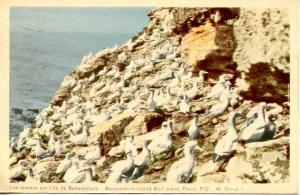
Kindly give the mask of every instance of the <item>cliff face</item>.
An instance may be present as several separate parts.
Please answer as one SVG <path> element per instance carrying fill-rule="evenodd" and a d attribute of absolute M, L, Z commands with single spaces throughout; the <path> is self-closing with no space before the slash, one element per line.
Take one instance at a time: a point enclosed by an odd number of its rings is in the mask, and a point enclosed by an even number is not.
<path fill-rule="evenodd" d="M 201 116 L 197 124 L 200 129 L 200 137 L 196 140 L 203 151 L 196 154 L 196 162 L 190 182 L 225 182 L 264 183 L 287 182 L 289 178 L 289 105 L 288 100 L 289 68 L 289 29 L 288 16 L 285 10 L 257 10 L 220 8 L 159 8 L 149 12 L 150 23 L 137 35 L 120 47 L 108 48 L 94 55 L 84 57 L 81 64 L 65 78 L 50 105 L 39 114 L 24 142 L 28 142 L 33 138 L 42 137 L 43 145 L 48 146 L 52 131 L 65 144 L 63 153 L 74 151 L 80 158 L 93 148 L 90 144 L 99 142 L 102 158 L 91 165 L 96 174 L 93 179 L 98 182 L 105 182 L 108 176 L 107 168 L 110 164 L 125 157 L 122 145 L 122 139 L 129 134 L 135 135 L 134 145 L 141 149 L 144 140 L 154 138 L 163 121 L 173 120 L 173 143 L 171 151 L 161 160 L 152 162 L 143 176 L 129 182 L 165 182 L 167 172 L 172 164 L 184 155 L 180 151 L 188 140 L 187 132 L 194 114 Z M 265 140 L 236 146 L 235 151 L 229 159 L 214 164 L 212 157 L 216 144 L 228 131 L 228 120 L 230 112 L 238 111 L 246 114 L 250 109 L 262 101 L 267 102 L 267 111 L 276 125 L 275 135 Z M 52 156 L 36 161 L 33 146 L 28 145 L 12 155 L 18 157 L 11 164 L 12 169 L 20 159 L 26 159 L 42 177 L 42 182 L 63 182 L 63 176 L 55 173 L 56 168 L 65 155 Z M 229 106 L 218 116 L 205 116 L 212 106 L 218 104 L 218 100 L 204 99 L 220 75 L 226 75 L 235 95 L 231 97 Z M 186 82 L 186 91 L 193 89 L 194 80 L 198 82 L 200 69 L 209 72 L 197 89 L 197 94 L 188 101 L 190 108 L 189 112 L 183 113 L 179 103 L 175 103 L 182 88 L 180 83 Z M 70 144 L 70 132 L 76 127 L 80 127 L 79 134 L 87 129 L 88 136 L 84 144 Z M 158 101 L 168 97 L 167 103 L 152 109 L 149 105 L 150 87 Z M 242 127 L 243 120 L 238 120 L 237 125 L 238 129 Z M 175 80 L 180 77 L 181 81 L 174 84 Z M 105 109 L 109 114 L 105 114 Z"/>

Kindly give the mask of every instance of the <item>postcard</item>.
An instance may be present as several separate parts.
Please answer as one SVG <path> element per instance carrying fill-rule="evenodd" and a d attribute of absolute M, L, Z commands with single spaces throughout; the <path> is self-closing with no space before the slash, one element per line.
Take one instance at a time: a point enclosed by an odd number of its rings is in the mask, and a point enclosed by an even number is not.
<path fill-rule="evenodd" d="M 16 1 L 0 1 L 1 56 L 0 61 L 1 118 L 0 192 L 11 193 L 158 193 L 194 194 L 217 193 L 297 193 L 298 173 L 298 66 L 298 4 L 296 0 L 280 1 L 276 0 L 224 1 L 182 1 L 178 0 L 154 1 L 85 1 L 81 0 L 67 1 L 50 0 L 40 1 Z"/>

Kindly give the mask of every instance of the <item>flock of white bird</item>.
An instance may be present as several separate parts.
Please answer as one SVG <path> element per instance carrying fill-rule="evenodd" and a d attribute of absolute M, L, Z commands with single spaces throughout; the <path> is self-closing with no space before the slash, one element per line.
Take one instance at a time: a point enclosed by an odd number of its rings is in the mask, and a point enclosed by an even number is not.
<path fill-rule="evenodd" d="M 142 109 L 154 112 L 161 111 L 165 112 L 177 111 L 193 117 L 188 131 L 189 139 L 184 146 L 184 157 L 172 164 L 167 174 L 166 181 L 176 183 L 185 183 L 190 181 L 195 161 L 193 153 L 193 149 L 200 149 L 197 143 L 201 133 L 198 127 L 201 117 L 216 117 L 224 114 L 229 106 L 236 106 L 242 99 L 231 86 L 230 75 L 222 74 L 212 88 L 208 91 L 205 82 L 205 76 L 208 72 L 202 71 L 196 76 L 186 69 L 180 59 L 180 52 L 170 42 L 158 48 L 159 38 L 157 43 L 151 42 L 153 47 L 156 47 L 149 59 L 139 58 L 131 60 L 124 49 L 118 56 L 118 63 L 130 62 L 123 72 L 114 67 L 105 67 L 97 73 L 91 74 L 89 78 L 77 80 L 71 76 L 67 76 L 61 85 L 70 89 L 71 97 L 60 106 L 50 105 L 37 115 L 34 127 L 26 127 L 17 138 L 12 138 L 10 142 L 10 181 L 16 181 L 21 180 L 39 182 L 43 181 L 40 175 L 35 169 L 35 164 L 48 158 L 53 158 L 60 163 L 54 172 L 66 183 L 93 182 L 96 175 L 95 168 L 101 158 L 101 146 L 98 142 L 94 143 L 89 142 L 89 127 L 100 125 L 127 109 L 133 110 L 137 112 Z M 141 153 L 137 152 L 137 146 L 133 145 L 134 136 L 128 135 L 123 142 L 123 150 L 126 158 L 111 165 L 109 169 L 109 175 L 106 182 L 127 182 L 142 176 L 149 167 L 153 161 L 160 160 L 161 154 L 166 154 L 171 151 L 173 146 L 172 137 L 173 122 L 170 120 L 163 122 L 157 136 L 145 141 Z M 243 131 L 239 139 L 235 119 L 243 114 L 237 112 L 230 113 L 228 129 L 227 134 L 218 141 L 215 147 L 213 158 L 215 162 L 233 153 L 233 144 L 240 139 L 246 142 L 260 141 L 266 134 L 275 134 L 276 126 L 269 118 L 266 104 L 262 103 L 257 105 L 248 112 L 245 123 L 239 131 Z M 204 101 L 215 99 L 217 103 L 208 109 L 206 113 L 201 116 L 192 112 L 191 102 L 195 100 Z M 84 58 L 83 63 L 87 65 L 93 64 L 94 60 L 110 52 L 115 52 L 117 48 L 103 50 L 94 56 L 90 55 Z M 85 155 L 81 156 L 71 151 L 67 153 L 66 149 L 73 146 L 84 146 L 89 148 Z M 21 160 L 15 155 L 29 149 L 35 157 Z M 83 94 L 84 89 L 88 94 L 86 99 Z M 132 41 L 125 46 L 131 48 Z M 105 103 L 98 101 L 105 98 Z M 167 61 L 167 66 L 161 66 Z M 92 87 L 87 91 L 88 85 Z"/>

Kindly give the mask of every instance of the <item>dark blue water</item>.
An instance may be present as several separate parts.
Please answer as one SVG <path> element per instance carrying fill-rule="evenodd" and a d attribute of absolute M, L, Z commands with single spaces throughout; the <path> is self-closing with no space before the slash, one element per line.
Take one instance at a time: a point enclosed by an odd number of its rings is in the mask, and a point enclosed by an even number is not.
<path fill-rule="evenodd" d="M 122 26 L 122 22 L 115 24 L 109 24 L 103 23 L 103 32 L 100 25 L 96 25 L 93 31 L 93 25 L 89 23 L 89 29 L 85 32 L 80 32 L 84 30 L 83 26 L 87 27 L 87 24 L 82 21 L 72 21 L 74 24 L 63 25 L 61 20 L 57 23 L 49 21 L 52 15 L 47 13 L 43 22 L 43 13 L 45 16 L 45 10 L 42 11 L 38 9 L 28 10 L 18 8 L 12 11 L 11 22 L 10 47 L 10 136 L 16 136 L 25 124 L 31 123 L 28 117 L 28 110 L 39 110 L 47 106 L 65 76 L 74 68 L 81 63 L 82 57 L 90 52 L 94 54 L 102 49 L 116 44 L 120 45 L 126 42 L 147 24 L 146 10 L 138 10 L 141 18 L 137 18 L 136 15 L 132 15 L 139 21 L 136 26 Z M 70 15 L 78 18 L 84 18 L 85 14 L 97 14 L 101 13 L 102 9 L 97 10 L 93 9 L 93 12 L 89 12 L 85 8 L 81 10 L 77 8 L 72 11 L 71 7 L 66 11 L 60 9 L 60 14 L 69 15 L 60 19 L 65 20 L 70 19 Z M 40 32 L 30 30 L 36 28 L 31 22 L 36 20 L 40 13 L 40 17 L 36 23 L 47 22 L 52 24 L 45 27 L 37 28 Z M 106 17 L 107 22 L 112 22 L 117 20 L 116 16 L 110 14 L 108 7 L 102 15 Z M 128 22 L 130 18 L 130 14 L 134 9 L 119 11 Z M 30 28 L 24 29 L 24 25 L 18 26 L 18 24 L 31 24 Z M 82 29 L 79 31 L 75 30 L 74 27 Z M 47 11 L 52 14 L 53 9 Z M 116 14 L 118 10 L 113 9 Z M 80 13 L 77 17 L 75 13 Z M 58 29 L 54 29 L 56 25 Z M 33 114 L 29 111 L 29 115 Z M 94 18 L 90 15 L 89 18 Z M 118 18 L 119 21 L 123 18 Z M 134 23 L 134 20 L 129 22 Z"/>

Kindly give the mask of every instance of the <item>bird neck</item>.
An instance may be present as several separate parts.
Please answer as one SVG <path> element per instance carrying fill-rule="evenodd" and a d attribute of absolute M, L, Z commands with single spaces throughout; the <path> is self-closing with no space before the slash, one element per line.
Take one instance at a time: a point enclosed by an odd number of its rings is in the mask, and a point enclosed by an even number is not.
<path fill-rule="evenodd" d="M 184 148 L 184 154 L 185 158 L 192 159 L 194 158 L 192 154 L 192 152 L 191 148 Z"/>
<path fill-rule="evenodd" d="M 229 123 L 230 131 L 236 133 L 237 131 L 236 125 L 235 122 L 236 118 L 234 115 L 229 121 Z"/>

